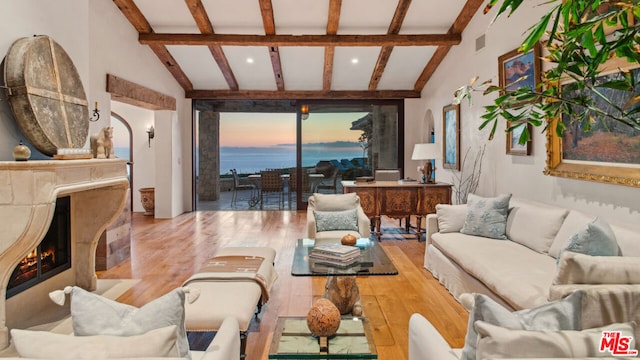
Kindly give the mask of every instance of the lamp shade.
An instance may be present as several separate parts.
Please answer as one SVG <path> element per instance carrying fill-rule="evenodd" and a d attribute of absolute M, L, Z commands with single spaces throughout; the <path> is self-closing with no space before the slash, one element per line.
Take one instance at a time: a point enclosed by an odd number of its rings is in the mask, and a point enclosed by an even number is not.
<path fill-rule="evenodd" d="M 441 150 L 439 145 L 435 143 L 424 143 L 420 144 L 415 144 L 411 160 L 424 160 L 437 159 L 441 158 Z"/>

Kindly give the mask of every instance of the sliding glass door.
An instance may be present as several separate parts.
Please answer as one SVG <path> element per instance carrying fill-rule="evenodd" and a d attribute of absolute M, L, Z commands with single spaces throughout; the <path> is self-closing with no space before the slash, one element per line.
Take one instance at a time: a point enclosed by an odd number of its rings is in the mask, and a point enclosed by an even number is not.
<path fill-rule="evenodd" d="M 403 103 L 398 101 L 298 101 L 298 114 L 298 171 L 304 191 L 297 193 L 298 208 L 304 208 L 309 195 L 314 192 L 327 193 L 342 193 L 341 180 L 353 180 L 357 177 L 372 176 L 375 169 L 401 169 L 403 156 L 402 151 Z M 309 185 L 303 183 L 307 179 Z"/>

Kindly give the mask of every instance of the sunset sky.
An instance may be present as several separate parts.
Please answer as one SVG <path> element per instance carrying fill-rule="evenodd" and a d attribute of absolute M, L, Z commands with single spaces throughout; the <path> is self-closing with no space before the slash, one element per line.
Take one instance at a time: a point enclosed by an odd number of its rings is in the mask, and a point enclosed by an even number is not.
<path fill-rule="evenodd" d="M 264 147 L 296 143 L 296 113 L 221 113 L 220 122 L 220 146 L 247 147 Z M 344 141 L 357 141 L 362 131 L 350 130 L 352 122 L 366 115 L 365 111 L 355 113 L 311 113 L 308 120 L 303 121 L 303 143 L 310 143 Z M 116 147 L 128 147 L 128 131 L 120 122 L 115 120 L 111 122 L 114 129 L 114 140 Z"/>
<path fill-rule="evenodd" d="M 296 114 L 292 113 L 221 113 L 220 130 L 221 135 L 220 146 L 237 146 L 241 147 L 254 146 L 274 146 L 280 144 L 295 144 L 296 140 Z M 303 143 L 308 143 L 342 141 L 357 141 L 362 131 L 349 130 L 352 122 L 366 115 L 368 113 L 349 113 L 315 114 L 311 113 L 308 120 L 303 121 Z"/>

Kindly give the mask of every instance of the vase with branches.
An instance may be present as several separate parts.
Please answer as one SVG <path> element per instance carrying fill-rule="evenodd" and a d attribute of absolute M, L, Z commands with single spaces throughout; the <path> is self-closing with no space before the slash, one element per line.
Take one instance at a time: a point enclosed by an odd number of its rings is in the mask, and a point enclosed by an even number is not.
<path fill-rule="evenodd" d="M 453 180 L 453 196 L 456 204 L 465 204 L 467 201 L 468 194 L 473 193 L 477 190 L 479 183 L 481 174 L 483 157 L 485 152 L 486 144 L 474 155 L 470 155 L 472 148 L 467 149 L 461 163 L 461 171 L 456 171 L 452 170 Z M 473 163 L 468 165 L 467 160 L 471 161 L 473 157 Z"/>

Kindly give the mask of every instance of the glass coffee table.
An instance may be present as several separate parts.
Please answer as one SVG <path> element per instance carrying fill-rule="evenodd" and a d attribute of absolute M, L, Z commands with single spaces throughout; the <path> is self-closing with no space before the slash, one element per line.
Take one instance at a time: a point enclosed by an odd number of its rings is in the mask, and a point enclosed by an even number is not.
<path fill-rule="evenodd" d="M 386 275 L 397 275 L 398 271 L 383 249 L 379 242 L 369 240 L 361 237 L 358 241 L 356 246 L 361 250 L 359 261 L 348 266 L 338 266 L 315 261 L 309 258 L 309 254 L 315 245 L 330 243 L 340 243 L 339 239 L 324 240 L 302 239 L 297 239 L 291 273 L 294 276 L 363 276 Z"/>
<path fill-rule="evenodd" d="M 279 317 L 276 326 L 268 357 L 270 359 L 378 359 L 377 353 L 370 326 L 366 318 L 352 317 L 343 317 L 336 335 L 328 339 L 328 349 L 327 353 L 321 353 L 318 338 L 312 336 L 307 326 L 306 317 Z"/>

